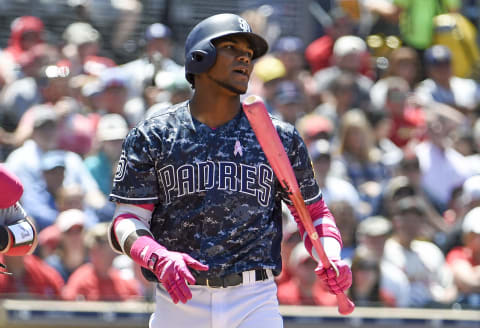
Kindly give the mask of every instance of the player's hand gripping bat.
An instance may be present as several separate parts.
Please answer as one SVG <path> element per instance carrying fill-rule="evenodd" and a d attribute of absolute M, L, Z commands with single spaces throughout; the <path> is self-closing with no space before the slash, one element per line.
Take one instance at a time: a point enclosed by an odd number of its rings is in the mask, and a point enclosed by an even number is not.
<path fill-rule="evenodd" d="M 282 186 L 287 192 L 290 199 L 293 203 L 319 257 L 324 268 L 328 268 L 332 267 L 338 274 L 338 270 L 334 263 L 330 262 L 320 242 L 318 234 L 315 229 L 301 193 L 290 162 L 279 136 L 269 116 L 265 106 L 261 98 L 253 95 L 246 98 L 243 103 L 243 109 L 262 148 L 270 164 Z M 345 293 L 336 294 L 339 313 L 344 315 L 349 314 L 354 310 L 355 306 L 353 302 L 346 297 Z"/>

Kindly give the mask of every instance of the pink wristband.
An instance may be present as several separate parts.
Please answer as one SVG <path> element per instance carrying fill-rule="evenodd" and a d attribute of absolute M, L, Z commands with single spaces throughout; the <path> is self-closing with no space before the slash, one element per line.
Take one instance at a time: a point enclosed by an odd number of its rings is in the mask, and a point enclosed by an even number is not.
<path fill-rule="evenodd" d="M 150 270 L 154 270 L 156 262 L 158 258 L 152 257 L 152 253 L 166 248 L 162 246 L 151 237 L 149 236 L 141 236 L 134 242 L 132 246 L 130 251 L 130 255 L 134 262 Z"/>

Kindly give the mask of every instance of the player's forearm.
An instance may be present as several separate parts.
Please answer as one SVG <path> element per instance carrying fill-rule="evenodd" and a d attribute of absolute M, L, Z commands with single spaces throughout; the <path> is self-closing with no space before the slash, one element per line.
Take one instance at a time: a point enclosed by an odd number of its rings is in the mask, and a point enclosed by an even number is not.
<path fill-rule="evenodd" d="M 339 259 L 342 246 L 342 241 L 340 233 L 336 225 L 335 220 L 323 200 L 321 200 L 313 204 L 307 206 L 307 208 L 313 221 L 314 226 L 320 238 L 320 240 L 328 257 L 332 259 Z M 288 206 L 297 224 L 306 248 L 309 253 L 318 261 L 319 257 L 314 249 L 311 241 L 297 213 L 296 209 L 292 206 Z"/>

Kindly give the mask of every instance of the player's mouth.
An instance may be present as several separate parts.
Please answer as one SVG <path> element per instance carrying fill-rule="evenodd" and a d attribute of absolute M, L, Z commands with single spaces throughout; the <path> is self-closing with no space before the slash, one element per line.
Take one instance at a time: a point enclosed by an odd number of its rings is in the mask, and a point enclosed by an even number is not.
<path fill-rule="evenodd" d="M 233 72 L 237 74 L 245 77 L 246 78 L 250 77 L 249 76 L 249 72 L 247 67 L 237 67 L 233 69 Z"/>

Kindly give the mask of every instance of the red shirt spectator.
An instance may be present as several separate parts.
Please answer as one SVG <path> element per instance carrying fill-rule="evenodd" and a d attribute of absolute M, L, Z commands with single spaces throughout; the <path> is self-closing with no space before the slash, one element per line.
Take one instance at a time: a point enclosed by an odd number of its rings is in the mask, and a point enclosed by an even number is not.
<path fill-rule="evenodd" d="M 73 272 L 68 280 L 63 292 L 63 298 L 68 300 L 107 301 L 121 301 L 134 298 L 138 298 L 141 295 L 139 282 L 131 279 L 127 279 L 122 276 L 119 270 L 115 269 L 112 265 L 116 255 L 110 246 L 108 240 L 108 223 L 99 223 L 88 230 L 85 236 L 85 245 L 89 251 L 90 263 L 83 264 Z"/>
<path fill-rule="evenodd" d="M 122 277 L 119 270 L 111 268 L 106 275 L 102 277 L 96 273 L 94 266 L 90 263 L 86 263 L 78 268 L 70 277 L 63 293 L 63 298 L 67 300 L 77 300 L 80 298 L 89 301 L 122 301 L 134 298 L 138 298 L 140 294 L 137 281 L 131 280 L 127 280 Z"/>
<path fill-rule="evenodd" d="M 55 299 L 59 298 L 64 284 L 62 277 L 51 267 L 39 258 L 33 255 L 28 255 L 21 257 L 12 257 L 1 255 L 0 261 L 6 264 L 8 269 L 13 275 L 0 274 L 0 294 L 4 297 L 10 297 L 14 294 L 15 298 L 31 297 L 49 299 Z"/>

